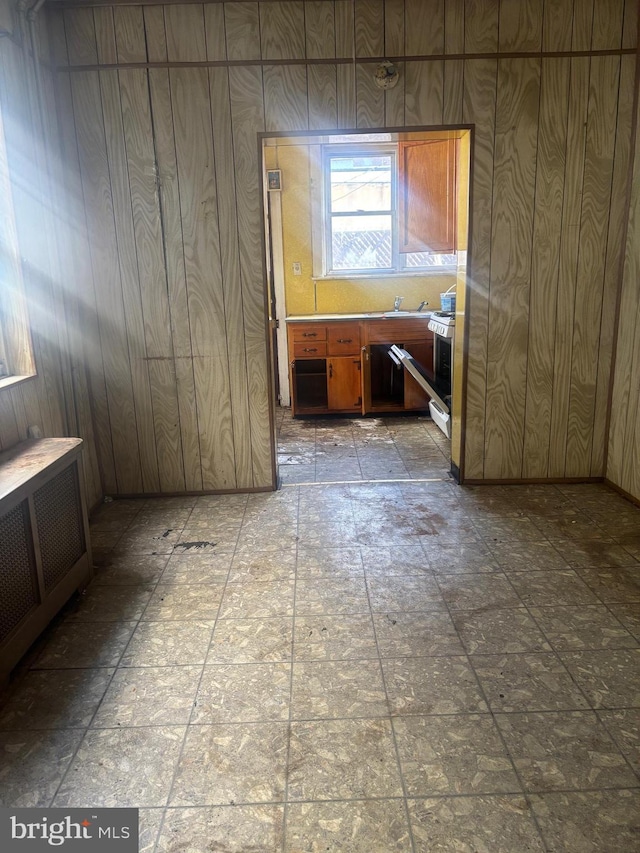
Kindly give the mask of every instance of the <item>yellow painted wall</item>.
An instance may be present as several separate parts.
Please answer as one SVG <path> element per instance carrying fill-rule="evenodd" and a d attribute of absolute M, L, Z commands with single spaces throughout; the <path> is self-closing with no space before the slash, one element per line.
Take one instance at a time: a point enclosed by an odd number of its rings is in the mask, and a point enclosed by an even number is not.
<path fill-rule="evenodd" d="M 395 296 L 404 296 L 403 309 L 414 310 L 423 300 L 427 300 L 429 308 L 437 310 L 440 304 L 439 295 L 457 282 L 455 274 L 430 274 L 426 276 L 388 276 L 377 278 L 313 279 L 312 232 L 311 212 L 312 208 L 311 186 L 314 158 L 319 158 L 320 146 L 306 141 L 287 138 L 268 150 L 267 166 L 282 170 L 282 205 L 285 291 L 287 315 L 323 313 L 347 313 L 392 310 Z M 293 262 L 301 263 L 302 275 L 293 275 Z"/>

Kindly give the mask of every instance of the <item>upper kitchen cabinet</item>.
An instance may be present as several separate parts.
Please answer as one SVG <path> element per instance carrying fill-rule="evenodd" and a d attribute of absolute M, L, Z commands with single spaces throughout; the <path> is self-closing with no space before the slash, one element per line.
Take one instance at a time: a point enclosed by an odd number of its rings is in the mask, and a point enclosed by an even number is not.
<path fill-rule="evenodd" d="M 399 250 L 401 254 L 428 252 L 453 253 L 456 249 L 456 177 L 457 139 L 441 139 L 425 141 L 399 142 L 398 147 L 399 198 Z"/>

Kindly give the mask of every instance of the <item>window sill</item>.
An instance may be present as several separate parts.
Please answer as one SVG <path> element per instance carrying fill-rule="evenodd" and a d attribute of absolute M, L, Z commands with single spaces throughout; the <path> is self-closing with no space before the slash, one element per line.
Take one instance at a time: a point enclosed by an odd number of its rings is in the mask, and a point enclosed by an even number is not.
<path fill-rule="evenodd" d="M 36 377 L 35 373 L 31 374 L 25 375 L 12 375 L 0 377 L 0 391 L 17 386 Z"/>
<path fill-rule="evenodd" d="M 345 280 L 370 280 L 408 278 L 422 278 L 438 276 L 455 276 L 457 273 L 457 267 L 444 267 L 436 269 L 415 272 L 401 271 L 369 273 L 351 273 L 343 272 L 318 276 L 312 276 L 313 282 Z"/>

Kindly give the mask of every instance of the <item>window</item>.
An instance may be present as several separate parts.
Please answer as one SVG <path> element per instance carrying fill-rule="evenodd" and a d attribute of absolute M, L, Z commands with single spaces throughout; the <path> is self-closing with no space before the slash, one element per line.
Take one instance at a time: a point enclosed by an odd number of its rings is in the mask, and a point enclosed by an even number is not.
<path fill-rule="evenodd" d="M 386 275 L 449 269 L 456 266 L 455 225 L 455 161 L 447 150 L 443 161 L 443 149 L 423 148 L 434 143 L 418 143 L 358 146 L 340 145 L 326 146 L 323 151 L 324 275 L 365 274 Z M 446 145 L 452 143 L 455 154 L 455 140 L 445 140 Z"/>

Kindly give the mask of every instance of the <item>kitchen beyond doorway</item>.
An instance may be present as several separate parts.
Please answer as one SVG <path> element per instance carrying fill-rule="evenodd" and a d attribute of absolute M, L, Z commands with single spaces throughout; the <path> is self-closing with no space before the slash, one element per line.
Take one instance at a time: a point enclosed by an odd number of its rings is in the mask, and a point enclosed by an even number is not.
<path fill-rule="evenodd" d="M 429 417 L 417 415 L 396 417 L 364 418 L 309 417 L 292 419 L 290 408 L 276 408 L 278 464 L 280 484 L 355 482 L 394 480 L 450 480 L 450 443 Z"/>

